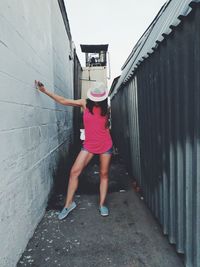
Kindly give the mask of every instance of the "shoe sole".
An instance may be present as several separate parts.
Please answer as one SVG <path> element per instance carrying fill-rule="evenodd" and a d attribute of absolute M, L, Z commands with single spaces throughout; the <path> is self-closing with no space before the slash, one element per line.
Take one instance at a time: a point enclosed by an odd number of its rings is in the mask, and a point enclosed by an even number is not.
<path fill-rule="evenodd" d="M 104 217 L 108 216 L 109 214 L 110 213 L 106 214 L 101 213 L 101 211 L 99 210 L 101 216 Z"/>
<path fill-rule="evenodd" d="M 109 216 L 109 214 L 99 214 L 103 217 L 105 217 Z"/>

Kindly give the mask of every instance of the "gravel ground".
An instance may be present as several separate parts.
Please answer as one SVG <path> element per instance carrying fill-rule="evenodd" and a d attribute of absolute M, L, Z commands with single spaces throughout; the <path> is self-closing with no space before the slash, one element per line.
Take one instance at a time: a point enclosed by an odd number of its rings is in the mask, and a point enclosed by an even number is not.
<path fill-rule="evenodd" d="M 64 194 L 57 194 L 53 196 L 49 202 L 45 215 L 37 228 L 24 253 L 18 263 L 17 267 L 27 266 L 40 267 L 51 267 L 55 266 L 68 267 L 175 267 L 179 267 L 184 266 L 183 261 L 181 256 L 177 254 L 174 247 L 168 243 L 167 237 L 162 234 L 162 230 L 141 198 L 138 193 L 133 190 L 132 182 L 121 161 L 117 159 L 113 159 L 110 172 L 109 192 L 107 202 L 110 212 L 109 217 L 101 217 L 98 210 L 98 188 L 99 184 L 98 161 L 95 159 L 84 172 L 80 178 L 80 185 L 75 198 L 77 204 L 77 208 L 71 212 L 67 218 L 62 221 L 57 220 L 58 211 L 62 208 L 64 201 Z"/>

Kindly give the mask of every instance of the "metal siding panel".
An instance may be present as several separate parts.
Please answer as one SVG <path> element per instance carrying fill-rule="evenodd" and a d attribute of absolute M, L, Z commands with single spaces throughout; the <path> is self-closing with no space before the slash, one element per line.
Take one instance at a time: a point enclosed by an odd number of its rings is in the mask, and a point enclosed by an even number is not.
<path fill-rule="evenodd" d="M 177 163 L 176 168 L 176 197 L 177 198 L 176 205 L 177 208 L 176 213 L 177 218 L 176 219 L 176 246 L 178 252 L 184 252 L 184 218 L 184 141 L 182 133 L 183 131 L 182 106 L 183 105 L 182 90 L 182 78 L 174 79 L 175 95 L 176 100 L 175 109 L 175 114 L 176 122 L 175 126 L 176 144 L 176 159 Z M 181 45 L 180 34 L 182 34 L 180 28 L 177 33 L 177 37 L 175 41 L 176 47 L 174 50 L 174 74 L 176 78 L 181 75 L 180 69 L 180 65 L 182 65 L 182 56 L 181 49 Z"/>
<path fill-rule="evenodd" d="M 154 53 L 156 58 L 154 63 L 156 67 L 155 71 L 156 73 L 155 81 L 156 97 L 156 101 L 155 105 L 157 109 L 156 112 L 157 129 L 156 130 L 157 134 L 156 138 L 157 146 L 157 156 L 156 160 L 157 166 L 157 176 L 158 198 L 158 218 L 162 226 L 163 224 L 163 201 L 162 172 L 162 141 L 161 137 L 162 133 L 161 124 L 162 126 L 161 105 L 161 92 L 162 94 L 161 87 L 161 81 L 160 76 L 161 78 L 160 71 L 161 71 L 159 67 L 160 59 L 160 50 L 156 49 L 158 50 Z"/>
<path fill-rule="evenodd" d="M 134 81 L 135 95 L 134 99 L 135 107 L 135 112 L 137 112 L 136 122 L 135 127 L 137 130 L 137 138 L 136 142 L 137 146 L 137 156 L 136 154 L 137 159 L 137 163 L 136 163 L 138 167 L 138 174 L 139 180 L 138 178 L 138 182 L 141 186 L 142 177 L 141 179 L 141 165 L 140 158 L 141 160 L 140 153 L 140 131 L 139 122 L 138 105 L 138 90 L 137 81 L 137 77 L 135 77 Z"/>
<path fill-rule="evenodd" d="M 195 186 L 194 184 L 195 192 L 195 201 L 194 206 L 195 210 L 194 229 L 194 266 L 197 267 L 200 265 L 200 129 L 199 125 L 200 119 L 200 106 L 199 102 L 200 98 L 200 77 L 199 73 L 200 67 L 200 34 L 195 34 L 194 37 L 194 70 L 195 75 L 194 86 L 195 90 L 194 94 L 195 102 L 195 114 L 194 118 L 195 122 L 194 134 L 195 152 L 195 167 L 196 171 L 195 176 Z M 200 9 L 197 9 L 195 16 L 195 25 L 194 32 L 196 33 L 200 33 L 200 25 L 199 21 L 200 13 Z"/>
<path fill-rule="evenodd" d="M 161 101 L 162 127 L 162 148 L 163 146 L 162 154 L 163 170 L 162 174 L 163 178 L 163 228 L 164 234 L 168 234 L 169 230 L 169 226 L 168 222 L 169 218 L 169 191 L 168 189 L 169 185 L 168 164 L 169 166 L 168 153 L 168 143 L 167 124 L 168 118 L 167 105 L 168 107 L 166 100 L 167 99 L 166 94 L 168 88 L 167 83 L 168 80 L 166 70 L 166 42 L 165 40 L 162 44 L 162 48 L 160 56 L 160 67 L 161 73 L 160 73 L 162 84 L 161 88 L 162 92 L 161 97 Z"/>
<path fill-rule="evenodd" d="M 184 44 L 181 37 L 182 33 L 182 28 L 180 25 L 176 31 L 176 38 L 173 40 L 175 48 L 174 49 L 174 76 L 180 78 L 175 78 L 174 81 L 175 99 L 176 97 L 175 109 L 176 125 L 175 123 L 176 145 L 176 153 L 177 159 L 176 157 L 177 162 L 176 175 L 177 184 L 176 189 L 176 199 L 177 197 L 176 205 L 177 209 L 176 214 L 177 218 L 176 219 L 176 247 L 178 252 L 184 253 L 185 249 L 185 223 L 184 210 L 185 206 L 184 205 L 185 199 L 184 192 L 185 188 L 184 175 L 184 136 L 183 134 L 184 130 L 183 125 L 184 127 L 183 108 L 183 99 L 184 101 L 182 89 L 183 85 L 182 73 L 179 67 L 183 65 L 182 48 Z"/>
<path fill-rule="evenodd" d="M 137 81 L 136 76 L 134 80 L 134 85 L 135 91 L 134 100 L 135 112 L 137 112 L 136 120 L 135 123 L 135 127 L 137 130 L 137 137 L 136 142 L 137 150 L 136 159 L 136 163 L 138 167 L 138 182 L 141 186 L 141 170 L 140 153 L 140 140 L 139 136 L 140 138 L 139 122 L 138 115 L 139 117 L 138 112 L 138 92 Z"/>
<path fill-rule="evenodd" d="M 148 108 L 149 108 L 149 104 L 148 101 L 149 97 L 147 89 L 148 87 L 148 78 L 147 76 L 148 72 L 147 65 L 146 63 L 143 67 L 143 84 L 142 93 L 143 93 L 142 97 L 144 102 L 143 103 L 143 108 L 142 112 L 143 119 L 143 123 L 141 132 L 143 133 L 143 142 L 141 143 L 143 152 L 143 157 L 142 161 L 144 165 L 143 166 L 144 175 L 143 177 L 145 185 L 146 192 L 146 196 L 145 199 L 147 204 L 151 209 L 151 202 L 150 187 L 149 176 L 150 174 L 148 170 L 149 170 L 149 163 L 148 158 L 149 160 L 150 140 L 150 133 L 149 128 L 150 116 Z"/>
<path fill-rule="evenodd" d="M 152 63 L 154 67 L 153 71 L 154 73 L 153 85 L 154 91 L 154 118 L 155 122 L 154 131 L 154 147 L 155 151 L 154 168 L 155 171 L 154 176 L 155 196 L 155 214 L 156 218 L 160 219 L 160 178 L 159 180 L 160 174 L 160 160 L 159 141 L 159 131 L 160 133 L 159 126 L 160 128 L 159 121 L 160 108 L 159 103 L 159 95 L 158 76 L 159 78 L 158 69 L 158 53 L 155 53 L 153 58 L 152 56 L 153 61 Z"/>
<path fill-rule="evenodd" d="M 185 127 L 185 173 L 186 193 L 185 191 L 186 201 L 186 239 L 185 243 L 186 251 L 186 266 L 193 266 L 193 189 L 194 191 L 193 182 L 193 178 L 194 142 L 194 119 L 193 121 L 194 113 L 194 94 L 193 96 L 194 85 L 193 81 L 194 77 L 193 75 L 194 71 L 193 58 L 194 60 L 194 50 L 192 38 L 193 30 L 193 23 L 189 18 L 185 24 L 184 22 L 184 31 L 182 37 L 182 41 L 186 42 L 183 48 L 184 61 L 183 68 L 183 77 L 184 81 L 183 85 L 184 95 L 184 104 L 185 102 L 183 113 L 184 111 Z"/>
<path fill-rule="evenodd" d="M 175 129 L 176 125 L 175 116 L 175 107 L 177 99 L 175 97 L 175 92 L 174 85 L 176 77 L 175 78 L 174 71 L 174 61 L 175 63 L 174 53 L 173 40 L 171 40 L 172 36 L 169 37 L 171 38 L 167 39 L 168 53 L 168 72 L 169 86 L 167 91 L 168 93 L 168 99 L 169 115 L 168 119 L 169 139 L 169 196 L 170 194 L 169 201 L 169 208 L 170 206 L 169 213 L 169 237 L 170 243 L 175 244 L 175 237 L 176 233 L 175 229 L 176 221 L 176 203 L 175 205 L 176 197 L 176 193 L 175 195 L 176 187 L 176 152 Z"/>
<path fill-rule="evenodd" d="M 137 100 L 137 87 L 135 79 L 134 78 L 130 84 L 129 89 L 128 101 L 129 105 L 128 107 L 129 111 L 130 132 L 130 138 L 131 138 L 130 142 L 132 158 L 133 171 L 134 177 L 138 183 L 139 184 L 141 183 L 140 170 L 140 164 L 139 160 L 140 156 L 139 147 L 139 138 L 138 119 Z"/>
<path fill-rule="evenodd" d="M 155 158 L 154 151 L 154 142 L 153 138 L 154 130 L 154 123 L 153 110 L 154 106 L 153 102 L 154 98 L 153 92 L 154 94 L 153 85 L 153 66 L 151 60 L 153 58 L 149 58 L 148 61 L 149 61 L 147 65 L 148 67 L 148 75 L 147 73 L 148 80 L 148 84 L 146 90 L 148 92 L 147 97 L 148 95 L 148 107 L 149 121 L 148 119 L 149 126 L 149 130 L 148 134 L 149 138 L 149 144 L 148 159 L 147 159 L 149 164 L 148 165 L 148 169 L 147 171 L 149 175 L 149 180 L 150 188 L 149 186 L 150 192 L 149 190 L 150 200 L 150 206 L 153 212 L 155 212 L 155 203 L 154 184 L 154 156 Z"/>
<path fill-rule="evenodd" d="M 161 58 L 161 53 L 160 49 L 157 49 L 156 54 L 157 52 L 157 64 L 158 72 L 157 87 L 158 91 L 159 115 L 159 131 L 158 135 L 159 151 L 159 178 L 158 176 L 159 182 L 159 220 L 162 226 L 164 225 L 164 208 L 163 210 L 164 204 L 164 199 L 163 180 L 163 128 L 162 130 L 163 122 L 163 107 L 162 103 L 163 95 L 163 81 L 162 77 L 163 69 L 161 66 L 160 62 Z"/>
<path fill-rule="evenodd" d="M 135 138 L 134 131 L 134 130 L 137 131 L 137 129 L 135 129 L 135 118 L 133 110 L 133 101 L 134 93 L 133 80 L 129 85 L 127 90 L 128 92 L 127 100 L 128 114 L 129 123 L 130 135 L 130 146 L 131 164 L 132 165 L 131 172 L 133 177 L 136 178 L 136 171 L 137 165 L 135 169 L 135 162 L 134 158 L 135 152 L 136 154 L 134 147 L 135 149 L 135 141 L 134 136 Z"/>

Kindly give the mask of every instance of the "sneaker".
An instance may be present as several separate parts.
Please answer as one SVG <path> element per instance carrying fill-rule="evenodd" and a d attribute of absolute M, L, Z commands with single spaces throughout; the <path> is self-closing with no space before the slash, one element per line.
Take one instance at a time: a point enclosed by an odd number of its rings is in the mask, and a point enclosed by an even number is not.
<path fill-rule="evenodd" d="M 65 219 L 63 218 L 67 217 L 68 214 L 75 208 L 76 208 L 76 204 L 77 203 L 73 202 L 68 206 L 70 207 L 66 208 L 64 207 L 62 211 L 59 213 L 58 218 L 60 220 Z"/>
<path fill-rule="evenodd" d="M 109 214 L 108 208 L 105 206 L 100 206 L 99 209 L 101 216 L 108 216 Z"/>

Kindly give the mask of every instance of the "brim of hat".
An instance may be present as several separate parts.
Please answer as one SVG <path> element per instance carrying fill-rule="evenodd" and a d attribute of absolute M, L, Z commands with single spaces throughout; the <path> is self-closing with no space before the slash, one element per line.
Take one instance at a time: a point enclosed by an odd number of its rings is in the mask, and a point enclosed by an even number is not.
<path fill-rule="evenodd" d="M 90 91 L 88 91 L 87 94 L 87 98 L 88 98 L 93 101 L 95 102 L 99 102 L 105 100 L 107 97 L 108 99 L 108 94 L 107 92 L 104 96 L 100 97 L 95 97 L 90 94 Z"/>

